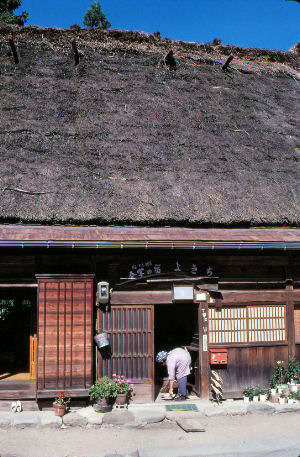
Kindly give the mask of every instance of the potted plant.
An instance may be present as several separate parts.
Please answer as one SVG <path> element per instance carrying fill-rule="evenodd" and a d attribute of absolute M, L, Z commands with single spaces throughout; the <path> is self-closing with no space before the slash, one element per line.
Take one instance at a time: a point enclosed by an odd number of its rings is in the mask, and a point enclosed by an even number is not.
<path fill-rule="evenodd" d="M 297 399 L 297 393 L 295 392 L 290 392 L 288 396 L 288 404 L 292 404 L 296 403 Z"/>
<path fill-rule="evenodd" d="M 66 395 L 64 391 L 61 391 L 58 398 L 56 398 L 53 404 L 54 410 L 54 414 L 61 417 L 64 416 L 69 406 L 70 402 L 71 399 L 69 394 Z"/>
<path fill-rule="evenodd" d="M 259 396 L 259 400 L 262 402 L 266 401 L 266 391 L 264 387 L 260 385 L 257 385 L 254 390 L 254 396 Z"/>
<path fill-rule="evenodd" d="M 276 381 L 277 391 L 278 389 L 279 394 L 283 391 L 284 391 L 287 386 L 285 383 L 286 377 L 286 370 L 284 366 L 284 361 L 280 360 L 279 359 L 276 363 L 277 365 L 276 369 L 273 375 Z"/>
<path fill-rule="evenodd" d="M 274 396 L 276 393 L 276 381 L 273 376 L 273 374 L 270 381 L 270 387 L 268 391 L 268 395 L 270 396 Z"/>
<path fill-rule="evenodd" d="M 113 374 L 113 396 L 114 396 L 116 400 L 115 400 L 117 405 L 126 405 L 128 402 L 130 397 L 133 390 L 133 384 L 131 384 L 129 379 L 125 379 L 125 376 L 122 375 L 120 376 Z"/>
<path fill-rule="evenodd" d="M 286 401 L 286 394 L 284 390 L 282 390 L 279 397 L 279 402 L 280 404 L 284 404 Z"/>
<path fill-rule="evenodd" d="M 243 391 L 243 401 L 246 403 L 253 400 L 254 392 L 254 387 L 250 385 Z"/>
<path fill-rule="evenodd" d="M 100 378 L 90 387 L 89 392 L 90 396 L 95 402 L 93 406 L 96 412 L 107 412 L 112 410 L 114 386 L 114 381 L 107 376 L 104 376 Z"/>

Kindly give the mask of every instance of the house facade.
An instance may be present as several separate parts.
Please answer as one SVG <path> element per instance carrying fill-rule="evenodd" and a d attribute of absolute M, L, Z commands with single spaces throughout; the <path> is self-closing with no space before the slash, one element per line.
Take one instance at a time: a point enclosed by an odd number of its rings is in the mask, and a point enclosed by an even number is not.
<path fill-rule="evenodd" d="M 299 97 L 297 56 L 291 53 L 177 42 L 137 32 L 60 30 L 0 25 L 1 89 L 0 146 L 1 150 L 0 255 L 0 399 L 51 399 L 64 389 L 77 399 L 88 399 L 88 389 L 97 377 L 116 373 L 129 377 L 135 384 L 135 402 L 154 401 L 164 383 L 166 374 L 154 363 L 156 351 L 185 345 L 191 353 L 193 370 L 189 379 L 189 388 L 204 399 L 211 396 L 211 369 L 222 376 L 224 397 L 238 398 L 248 384 L 267 384 L 277 360 L 299 359 L 300 329 L 300 296 L 299 141 L 297 101 Z M 171 47 L 177 62 L 177 72 L 171 72 L 160 64 L 162 57 Z M 110 349 L 98 350 L 93 338 L 98 333 L 108 333 Z M 110 293 L 108 303 L 100 304 L 96 290 L 102 281 Z M 14 61 L 9 51 L 12 38 L 20 61 Z M 74 38 L 77 44 L 80 61 L 74 64 Z M 226 72 L 222 68 L 230 53 L 234 58 Z"/>

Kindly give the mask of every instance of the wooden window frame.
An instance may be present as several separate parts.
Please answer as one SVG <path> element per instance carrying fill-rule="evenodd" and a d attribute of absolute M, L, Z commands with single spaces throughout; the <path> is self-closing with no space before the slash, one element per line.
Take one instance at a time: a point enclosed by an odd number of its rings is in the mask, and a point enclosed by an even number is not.
<path fill-rule="evenodd" d="M 230 303 L 223 303 L 223 308 L 231 309 L 238 308 L 242 308 L 246 309 L 246 322 L 247 342 L 224 342 L 212 343 L 210 340 L 210 330 L 211 320 L 212 319 L 208 318 L 208 334 L 209 346 L 214 347 L 222 346 L 223 347 L 242 347 L 265 346 L 284 346 L 288 344 L 287 314 L 287 304 L 285 303 L 269 302 L 265 303 L 257 302 L 253 302 L 249 303 L 244 303 L 231 305 Z M 270 328 L 269 331 L 276 330 L 284 330 L 285 334 L 285 340 L 263 341 L 249 341 L 249 332 L 252 330 L 249 330 L 249 318 L 248 309 L 252 307 L 265 307 L 267 306 L 282 306 L 284 310 L 284 328 L 280 329 L 276 329 Z M 211 309 L 214 307 L 208 307 Z"/>

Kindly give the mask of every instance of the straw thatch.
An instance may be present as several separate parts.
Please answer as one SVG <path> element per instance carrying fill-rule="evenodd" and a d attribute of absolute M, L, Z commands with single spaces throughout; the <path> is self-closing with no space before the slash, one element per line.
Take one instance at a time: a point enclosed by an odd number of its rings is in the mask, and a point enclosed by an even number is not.
<path fill-rule="evenodd" d="M 297 71 L 297 55 L 289 53 L 177 42 L 137 32 L 103 31 L 67 31 L 2 25 L 0 29 L 0 149 L 1 153 L 0 172 L 0 222 L 18 221 L 51 223 L 181 225 L 201 226 L 300 225 L 299 182 L 299 96 L 300 84 Z M 160 65 L 161 58 L 172 48 L 174 52 L 178 71 L 170 71 Z M 8 35 L 13 32 L 20 63 L 15 64 L 9 48 Z M 75 36 L 81 63 L 75 67 L 71 41 Z M 229 55 L 235 56 L 227 72 L 221 70 Z"/>

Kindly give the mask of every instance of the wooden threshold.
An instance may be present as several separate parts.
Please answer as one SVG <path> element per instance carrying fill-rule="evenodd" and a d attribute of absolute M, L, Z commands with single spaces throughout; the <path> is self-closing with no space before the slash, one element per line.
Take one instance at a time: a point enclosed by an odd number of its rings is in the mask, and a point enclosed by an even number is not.
<path fill-rule="evenodd" d="M 0 383 L 0 400 L 7 399 L 11 400 L 24 399 L 36 399 L 36 380 L 2 380 Z"/>

